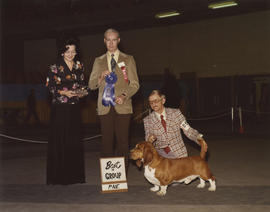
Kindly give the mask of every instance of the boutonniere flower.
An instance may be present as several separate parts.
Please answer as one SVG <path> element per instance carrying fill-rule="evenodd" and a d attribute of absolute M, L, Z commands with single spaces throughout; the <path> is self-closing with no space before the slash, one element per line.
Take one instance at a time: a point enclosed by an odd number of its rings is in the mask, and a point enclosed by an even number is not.
<path fill-rule="evenodd" d="M 126 66 L 124 62 L 119 62 L 121 63 L 118 63 L 119 68 L 122 70 L 124 77 L 125 81 L 128 82 L 128 78 L 127 73 Z"/>

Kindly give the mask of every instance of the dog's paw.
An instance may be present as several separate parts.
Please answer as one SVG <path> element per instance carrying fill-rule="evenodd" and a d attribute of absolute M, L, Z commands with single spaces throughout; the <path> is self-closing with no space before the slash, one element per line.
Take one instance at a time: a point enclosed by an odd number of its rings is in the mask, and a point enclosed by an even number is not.
<path fill-rule="evenodd" d="M 200 180 L 200 184 L 197 185 L 197 188 L 204 188 L 205 186 L 205 179 L 204 181 L 201 177 Z"/>
<path fill-rule="evenodd" d="M 165 192 L 163 191 L 158 191 L 156 194 L 159 196 L 165 196 L 166 194 L 166 190 Z"/>
<path fill-rule="evenodd" d="M 209 179 L 210 185 L 209 189 L 207 190 L 211 191 L 215 191 L 216 189 L 216 184 L 215 180 L 213 180 Z"/>
<path fill-rule="evenodd" d="M 155 185 L 154 187 L 150 188 L 150 191 L 155 192 L 159 191 L 159 186 Z"/>
<path fill-rule="evenodd" d="M 201 183 L 197 185 L 197 188 L 204 188 L 205 187 L 205 183 Z"/>
<path fill-rule="evenodd" d="M 216 187 L 215 186 L 211 186 L 207 189 L 210 191 L 216 191 Z"/>

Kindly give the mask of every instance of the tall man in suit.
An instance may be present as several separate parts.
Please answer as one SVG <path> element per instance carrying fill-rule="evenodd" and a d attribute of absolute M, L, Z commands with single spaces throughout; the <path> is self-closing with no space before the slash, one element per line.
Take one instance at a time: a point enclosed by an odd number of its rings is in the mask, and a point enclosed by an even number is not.
<path fill-rule="evenodd" d="M 167 158 L 176 158 L 187 157 L 187 150 L 183 141 L 181 134 L 181 128 L 187 137 L 195 142 L 200 145 L 198 141 L 203 136 L 198 131 L 190 127 L 186 120 L 184 116 L 179 109 L 168 108 L 164 107 L 166 99 L 164 95 L 158 90 L 153 90 L 148 99 L 153 112 L 144 118 L 145 139 L 154 142 L 155 147 L 160 155 Z"/>
<path fill-rule="evenodd" d="M 120 41 L 120 37 L 119 32 L 114 29 L 108 29 L 104 34 L 104 42 L 108 51 L 101 56 L 95 59 L 89 82 L 89 86 L 91 90 L 99 89 L 98 98 L 98 103 L 97 111 L 100 118 L 101 130 L 102 137 L 101 154 L 102 157 L 115 156 L 114 143 L 114 134 L 116 137 L 116 156 L 125 156 L 126 168 L 128 164 L 129 140 L 129 130 L 131 115 L 133 113 L 131 97 L 139 90 L 139 83 L 137 73 L 136 64 L 133 56 L 125 54 L 118 49 L 118 45 Z"/>

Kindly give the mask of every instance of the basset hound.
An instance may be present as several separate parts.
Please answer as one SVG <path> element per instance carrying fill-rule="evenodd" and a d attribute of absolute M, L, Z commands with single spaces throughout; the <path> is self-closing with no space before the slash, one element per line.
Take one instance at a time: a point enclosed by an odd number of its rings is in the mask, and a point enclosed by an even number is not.
<path fill-rule="evenodd" d="M 201 188 L 205 188 L 205 181 L 209 181 L 210 184 L 209 191 L 215 191 L 216 189 L 215 177 L 212 174 L 205 159 L 207 148 L 206 142 L 202 139 L 200 139 L 201 149 L 200 156 L 184 157 L 185 158 L 173 159 L 165 158 L 159 155 L 154 147 L 150 141 L 144 141 L 137 144 L 134 149 L 132 149 L 130 153 L 130 157 L 132 160 L 136 160 L 136 164 L 139 168 L 143 163 L 144 167 L 144 176 L 150 183 L 154 185 L 150 190 L 158 193 L 156 194 L 163 197 L 166 193 L 168 185 L 169 185 L 175 182 L 189 184 L 193 179 L 200 178 L 200 184 L 196 187 Z"/>

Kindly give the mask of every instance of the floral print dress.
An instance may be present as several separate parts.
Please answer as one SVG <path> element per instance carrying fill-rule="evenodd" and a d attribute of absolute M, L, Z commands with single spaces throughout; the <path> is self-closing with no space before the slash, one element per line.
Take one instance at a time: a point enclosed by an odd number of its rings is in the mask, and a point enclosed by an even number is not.
<path fill-rule="evenodd" d="M 52 94 L 52 101 L 51 110 L 49 138 L 47 152 L 47 185 L 53 185 L 58 184 L 65 185 L 77 183 L 85 183 L 84 151 L 83 142 L 81 139 L 81 117 L 79 99 L 77 96 L 70 98 L 64 95 L 60 95 L 59 91 L 64 90 L 71 90 L 76 91 L 84 89 L 88 90 L 84 82 L 83 65 L 78 61 L 74 63 L 72 70 L 69 69 L 64 60 L 60 61 L 62 62 L 50 66 L 46 84 L 49 90 Z"/>
<path fill-rule="evenodd" d="M 46 82 L 46 86 L 48 87 L 52 95 L 52 103 L 55 104 L 60 104 L 65 103 L 70 104 L 74 104 L 79 102 L 79 97 L 75 96 L 76 97 L 68 98 L 67 96 L 63 95 L 60 94 L 59 91 L 64 90 L 70 90 L 77 91 L 81 89 L 85 89 L 88 90 L 85 83 L 84 78 L 84 71 L 83 64 L 78 61 L 75 62 L 73 66 L 72 70 L 70 70 L 64 61 L 63 59 L 59 64 L 54 64 L 50 66 L 50 70 L 48 74 Z"/>

